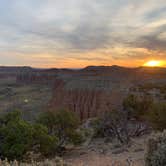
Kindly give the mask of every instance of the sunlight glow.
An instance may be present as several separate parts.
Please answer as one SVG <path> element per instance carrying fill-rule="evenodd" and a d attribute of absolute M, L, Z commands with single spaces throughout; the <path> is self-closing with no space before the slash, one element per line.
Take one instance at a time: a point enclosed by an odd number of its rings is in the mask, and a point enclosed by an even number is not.
<path fill-rule="evenodd" d="M 164 62 L 163 61 L 155 60 L 151 60 L 147 62 L 142 66 L 153 67 L 160 67 L 164 66 Z"/>

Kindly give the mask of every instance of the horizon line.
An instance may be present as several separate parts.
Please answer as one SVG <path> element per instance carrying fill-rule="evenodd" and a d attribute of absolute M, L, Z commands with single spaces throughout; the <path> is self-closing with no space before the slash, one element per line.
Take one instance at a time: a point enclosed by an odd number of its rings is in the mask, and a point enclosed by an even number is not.
<path fill-rule="evenodd" d="M 140 67 L 147 68 L 166 68 L 166 66 L 143 66 L 145 65 L 132 67 L 130 66 L 125 66 L 119 65 L 113 64 L 115 65 L 90 65 L 83 67 L 79 68 L 71 67 L 72 68 L 68 67 L 61 67 L 63 68 L 57 67 L 39 67 L 24 65 L 0 65 L 0 68 L 6 67 L 7 69 L 7 67 L 24 68 L 24 67 L 35 69 L 42 69 L 40 70 L 45 69 L 70 69 L 75 70 L 84 69 L 90 67 L 115 67 L 130 68 L 132 69 L 137 68 L 142 68 Z"/>

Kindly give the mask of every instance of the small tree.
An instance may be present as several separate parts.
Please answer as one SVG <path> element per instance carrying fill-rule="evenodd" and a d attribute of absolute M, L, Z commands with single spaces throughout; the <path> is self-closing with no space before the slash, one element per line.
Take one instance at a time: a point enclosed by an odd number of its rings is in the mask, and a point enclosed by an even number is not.
<path fill-rule="evenodd" d="M 20 115 L 22 115 L 17 111 L 15 112 L 13 112 L 6 115 L 3 119 L 4 124 L 1 126 L 0 131 L 1 143 L 0 147 L 2 156 L 6 157 L 10 159 L 20 159 L 31 147 L 33 143 L 33 126 L 27 122 L 21 119 Z"/>
<path fill-rule="evenodd" d="M 59 141 L 58 146 L 60 147 L 64 146 L 68 143 L 77 143 L 81 142 L 81 136 L 77 130 L 77 129 L 79 125 L 79 120 L 76 115 L 72 112 L 64 110 L 58 110 L 60 111 L 50 112 L 45 112 L 42 114 L 41 115 L 37 121 L 38 122 L 46 126 L 47 126 L 48 129 L 50 134 L 57 137 Z"/>
<path fill-rule="evenodd" d="M 57 140 L 56 137 L 49 135 L 46 127 L 41 125 L 36 124 L 32 124 L 23 120 L 19 111 L 14 111 L 10 113 L 9 113 L 4 116 L 1 117 L 0 138 L 1 142 L 0 143 L 0 153 L 2 157 L 6 158 L 6 157 L 11 160 L 15 159 L 19 159 L 19 160 L 29 151 L 35 150 L 45 155 L 53 153 L 56 147 Z"/>

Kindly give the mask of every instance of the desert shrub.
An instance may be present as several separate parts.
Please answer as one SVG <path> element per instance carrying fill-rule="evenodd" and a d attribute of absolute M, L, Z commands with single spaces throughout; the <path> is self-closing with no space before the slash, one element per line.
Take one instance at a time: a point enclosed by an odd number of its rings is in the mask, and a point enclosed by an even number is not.
<path fill-rule="evenodd" d="M 17 112 L 13 112 L 8 114 L 4 117 L 4 123 L 1 127 L 0 129 L 1 143 L 0 147 L 2 156 L 7 157 L 10 159 L 15 159 L 13 158 L 20 159 L 22 155 L 23 155 L 29 150 L 32 145 L 33 131 L 33 126 L 27 122 L 21 119 L 20 114 L 18 111 Z"/>
<path fill-rule="evenodd" d="M 134 118 L 137 119 L 142 119 L 145 115 L 151 108 L 153 104 L 153 102 L 152 98 L 144 96 L 141 98 L 136 96 L 132 94 L 129 95 L 124 99 L 123 104 L 123 110 L 127 112 L 128 116 L 128 119 Z"/>
<path fill-rule="evenodd" d="M 93 129 L 92 130 L 91 126 L 85 126 L 83 125 L 79 128 L 78 132 L 80 133 L 81 137 L 81 143 L 84 143 L 82 142 L 86 143 L 90 141 L 91 141 L 92 137 L 94 136 Z"/>
<path fill-rule="evenodd" d="M 116 138 L 122 143 L 128 143 L 129 139 L 127 128 L 127 117 L 125 113 L 126 112 L 121 111 L 113 110 L 109 112 L 106 112 L 104 116 L 100 118 L 93 121 L 92 124 L 94 131 L 94 137 L 103 137 Z"/>
<path fill-rule="evenodd" d="M 16 160 L 12 161 L 8 161 L 7 159 L 3 160 L 0 160 L 0 166 L 70 166 L 72 165 L 66 162 L 61 158 L 59 157 L 55 157 L 54 159 L 50 160 L 51 159 L 46 159 L 43 161 L 37 161 L 39 162 L 32 160 L 29 162 L 28 163 L 24 162 L 20 162 Z"/>
<path fill-rule="evenodd" d="M 15 159 L 19 159 L 20 160 L 27 152 L 35 149 L 44 154 L 46 154 L 50 153 L 55 146 L 56 144 L 56 138 L 52 136 L 48 135 L 48 133 L 47 128 L 41 125 L 33 124 L 30 123 L 23 120 L 19 111 L 14 111 L 10 113 L 9 113 L 2 117 L 1 117 L 0 138 L 0 152 L 1 156 L 5 158 L 6 157 L 11 160 Z"/>
<path fill-rule="evenodd" d="M 4 115 L 0 116 L 0 123 L 1 125 L 5 125 L 10 122 L 13 121 L 19 121 L 21 118 L 21 111 L 17 110 L 10 112 L 6 114 L 3 116 Z"/>
<path fill-rule="evenodd" d="M 48 130 L 47 127 L 40 124 L 34 124 L 33 126 L 34 130 L 33 137 L 34 141 L 33 139 L 33 146 L 35 147 L 34 151 L 36 151 L 36 150 L 42 154 L 45 155 L 51 155 L 55 153 L 56 151 L 57 146 L 58 142 L 58 138 L 54 136 L 52 136 L 48 134 Z"/>
<path fill-rule="evenodd" d="M 115 135 L 116 138 L 122 143 L 128 143 L 129 141 L 129 137 L 127 129 L 127 126 L 128 122 L 126 113 L 122 111 L 113 110 L 105 114 L 103 121 L 105 122 L 106 128 L 105 130 L 108 135 L 111 134 Z"/>
<path fill-rule="evenodd" d="M 74 131 L 73 133 L 72 129 L 69 134 L 68 132 L 68 136 L 69 140 L 68 139 L 69 142 L 74 144 L 75 145 L 80 145 L 84 140 L 82 131 L 78 130 Z"/>
<path fill-rule="evenodd" d="M 150 123 L 153 127 L 155 129 L 163 131 L 161 130 L 166 129 L 166 103 L 155 103 L 151 108 L 151 109 L 146 116 L 146 118 Z"/>
<path fill-rule="evenodd" d="M 106 128 L 105 130 L 106 127 L 105 124 L 103 120 L 103 118 L 96 118 L 90 121 L 92 122 L 90 123 L 93 129 L 93 138 L 99 138 L 106 137 L 107 136 L 105 132 Z"/>
<path fill-rule="evenodd" d="M 147 151 L 145 159 L 146 165 L 147 166 L 165 166 L 166 164 L 166 130 L 162 133 L 154 134 L 149 138 L 147 146 Z"/>
<path fill-rule="evenodd" d="M 129 117 L 132 117 L 130 116 L 136 112 L 134 111 L 138 109 L 137 98 L 135 95 L 131 94 L 129 95 L 124 99 L 123 104 L 123 109 L 127 112 Z"/>
<path fill-rule="evenodd" d="M 59 142 L 58 145 L 59 147 L 64 146 L 69 143 L 79 144 L 82 140 L 81 135 L 77 130 L 77 129 L 79 125 L 79 120 L 76 115 L 72 112 L 64 110 L 58 110 L 60 111 L 50 112 L 44 112 L 44 113 L 40 115 L 39 120 L 38 118 L 37 122 L 42 124 L 46 126 L 48 129 L 50 134 L 57 137 Z"/>
<path fill-rule="evenodd" d="M 51 111 L 46 111 L 48 112 L 41 113 L 37 119 L 37 123 L 41 124 L 47 127 L 48 130 L 50 134 L 54 134 L 54 131 L 55 127 L 54 129 L 55 117 L 55 113 Z"/>

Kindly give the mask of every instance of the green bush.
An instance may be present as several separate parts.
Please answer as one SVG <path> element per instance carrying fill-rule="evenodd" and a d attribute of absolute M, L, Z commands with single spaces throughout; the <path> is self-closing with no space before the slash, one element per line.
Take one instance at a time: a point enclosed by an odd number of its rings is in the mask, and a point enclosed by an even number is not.
<path fill-rule="evenodd" d="M 49 133 L 53 136 L 57 137 L 59 142 L 58 145 L 59 147 L 64 146 L 69 143 L 77 144 L 82 141 L 81 136 L 81 135 L 77 130 L 77 129 L 79 125 L 79 120 L 76 115 L 72 112 L 64 110 L 54 111 L 56 112 L 51 111 L 42 113 L 37 121 L 37 122 L 47 126 Z"/>
<path fill-rule="evenodd" d="M 82 141 L 82 135 L 81 131 L 77 129 L 79 125 L 79 121 L 77 117 L 71 112 L 63 110 L 55 112 L 46 112 L 42 114 L 37 122 L 33 124 L 22 119 L 21 112 L 18 111 L 14 111 L 0 117 L 0 153 L 1 157 L 6 158 L 6 156 L 9 160 L 18 159 L 18 160 L 22 159 L 25 154 L 30 151 L 39 152 L 44 155 L 51 155 L 58 152 L 64 146 L 69 143 L 76 144 L 80 144 Z"/>
<path fill-rule="evenodd" d="M 34 128 L 33 139 L 34 139 L 33 144 L 34 147 L 38 147 L 35 149 L 33 149 L 38 151 L 44 155 L 51 155 L 55 153 L 56 151 L 57 146 L 58 142 L 58 138 L 54 136 L 52 136 L 48 134 L 48 130 L 47 127 L 40 124 L 34 124 Z"/>
<path fill-rule="evenodd" d="M 165 129 L 166 129 L 166 103 L 156 103 L 150 108 L 152 109 L 148 112 L 147 117 L 146 115 L 148 121 L 149 121 L 153 128 L 161 131 Z"/>
<path fill-rule="evenodd" d="M 144 96 L 141 98 L 142 97 L 138 97 L 132 94 L 129 95 L 124 99 L 123 104 L 123 110 L 127 112 L 128 116 L 128 119 L 134 118 L 137 119 L 142 119 L 151 108 L 153 104 L 153 102 L 152 98 Z"/>
<path fill-rule="evenodd" d="M 35 149 L 43 154 L 48 154 L 53 152 L 53 150 L 56 146 L 57 138 L 49 135 L 48 136 L 48 131 L 46 127 L 42 126 L 43 125 L 32 124 L 23 120 L 21 117 L 21 113 L 18 111 L 12 111 L 14 112 L 9 113 L 2 117 L 1 117 L 0 138 L 0 152 L 1 156 L 6 157 L 11 160 L 15 159 L 19 159 L 20 160 L 27 152 Z"/>
<path fill-rule="evenodd" d="M 135 115 L 135 113 L 138 108 L 138 101 L 136 100 L 138 100 L 136 96 L 132 94 L 129 95 L 124 99 L 123 104 L 123 109 L 128 113 L 129 119 L 134 113 Z"/>
<path fill-rule="evenodd" d="M 5 116 L 0 116 L 0 124 L 3 125 L 9 123 L 7 122 L 15 121 L 19 121 L 21 118 L 21 111 L 17 110 L 10 112 L 4 115 Z"/>
<path fill-rule="evenodd" d="M 166 130 L 162 133 L 160 133 L 152 135 L 150 139 L 148 140 L 147 151 L 145 159 L 146 166 L 166 166 Z"/>
<path fill-rule="evenodd" d="M 17 112 L 13 112 L 8 114 L 3 118 L 4 122 L 0 129 L 1 143 L 0 147 L 1 151 L 1 154 L 5 157 L 9 158 L 10 159 L 20 159 L 22 155 L 24 155 L 31 147 L 33 143 L 33 126 L 27 122 L 21 119 L 20 114 L 18 111 Z"/>
<path fill-rule="evenodd" d="M 96 118 L 92 120 L 91 121 L 91 125 L 93 129 L 93 138 L 99 138 L 106 137 L 106 132 L 105 134 L 106 129 L 105 122 L 104 124 L 104 119 L 102 118 Z"/>

